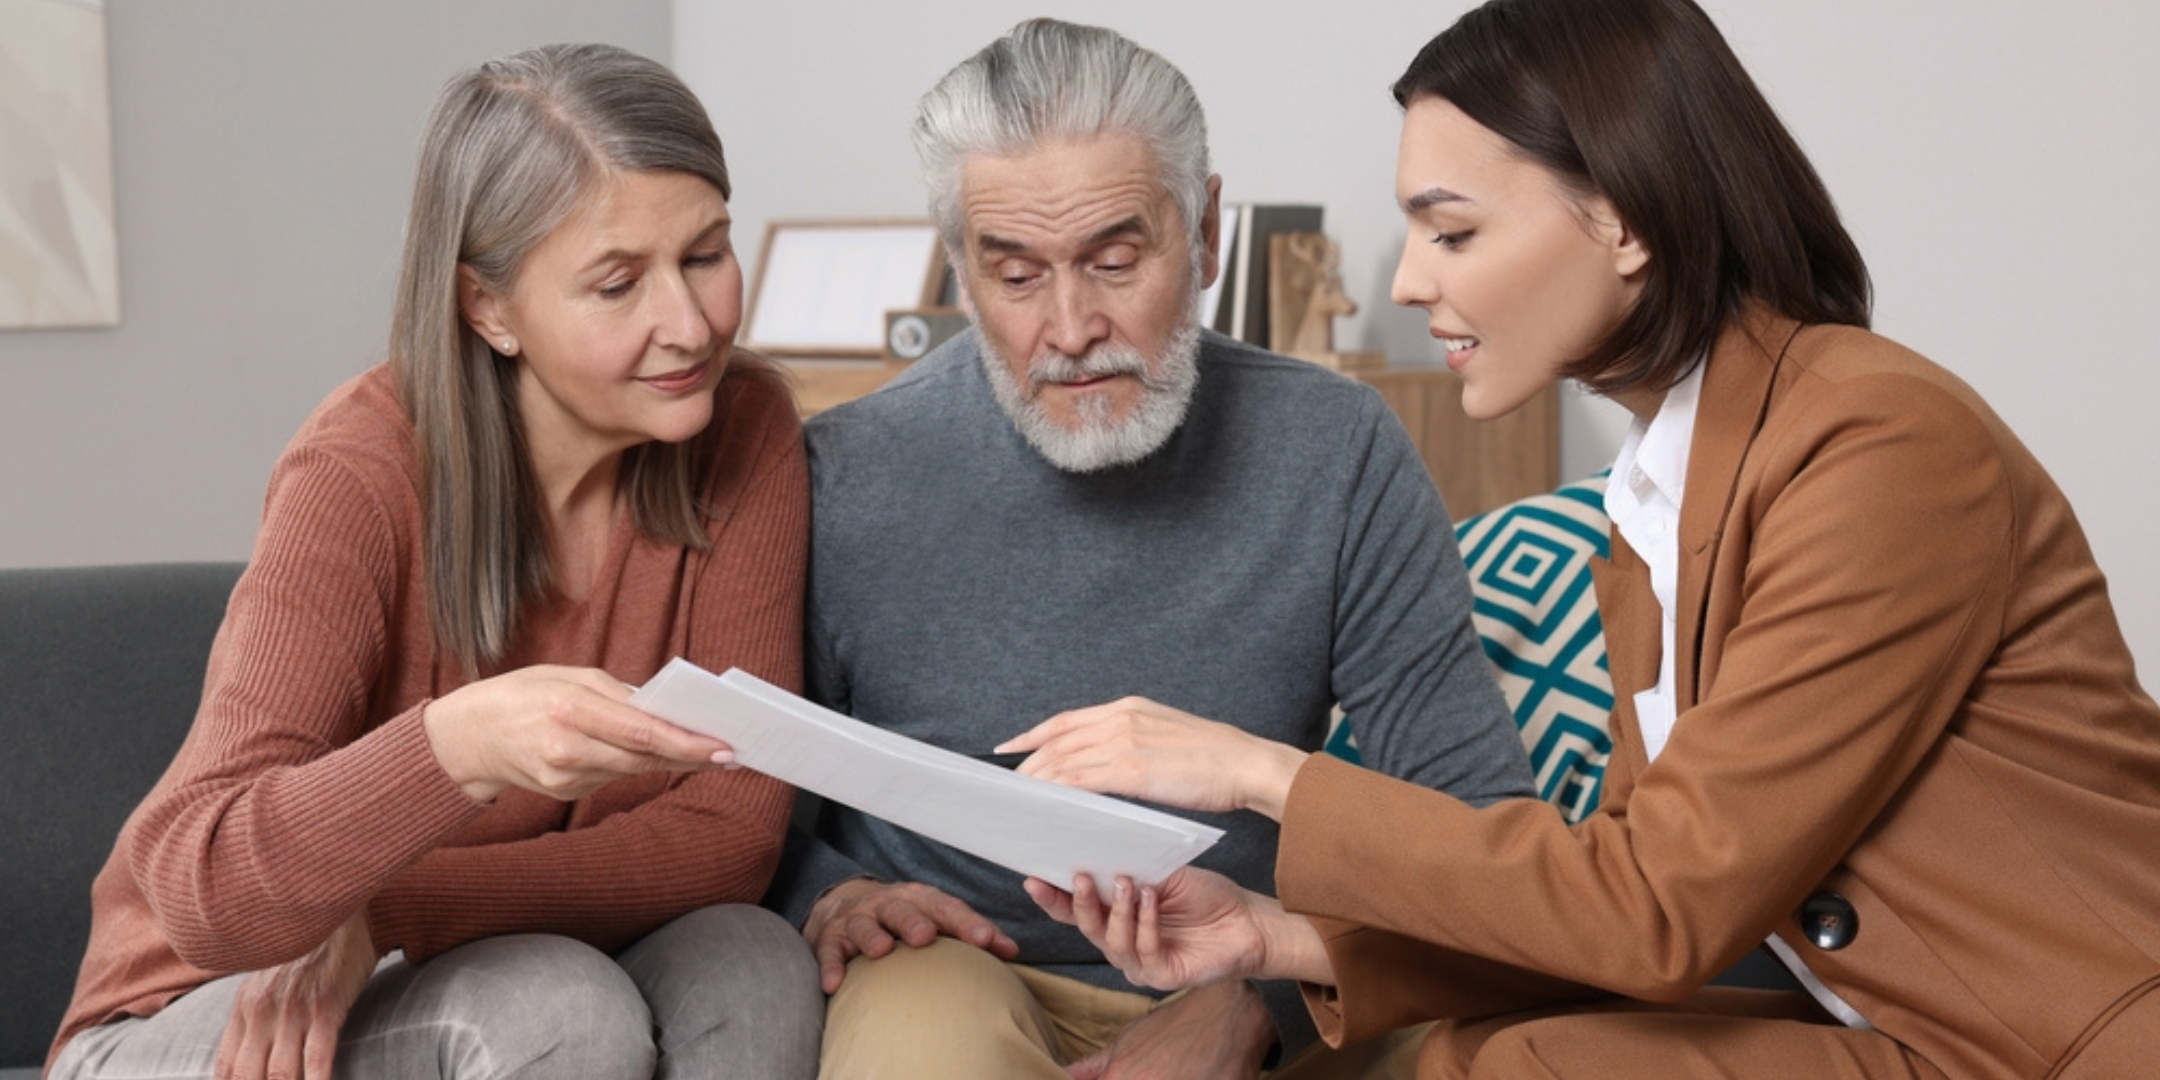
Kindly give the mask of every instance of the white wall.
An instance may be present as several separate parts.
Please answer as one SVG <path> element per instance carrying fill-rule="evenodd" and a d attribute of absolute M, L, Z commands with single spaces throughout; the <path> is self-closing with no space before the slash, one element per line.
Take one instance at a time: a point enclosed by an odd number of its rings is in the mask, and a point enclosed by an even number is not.
<path fill-rule="evenodd" d="M 371 0 L 355 3 L 291 3 L 284 0 L 181 0 L 107 6 L 123 314 L 117 329 L 0 333 L 0 566 L 245 558 L 250 549 L 268 471 L 281 447 L 324 393 L 382 357 L 405 211 L 425 113 L 450 74 L 485 58 L 556 40 L 607 40 L 665 60 L 670 36 L 669 0 L 591 4 L 581 0 Z"/>
<path fill-rule="evenodd" d="M 2148 473 L 2160 462 L 2160 364 L 2160 269 L 2160 64 L 2160 6 L 2117 0 L 1817 0 L 1709 0 L 1707 7 L 1824 174 L 1875 274 L 1878 328 L 1935 357 L 1976 385 L 2049 466 L 2081 512 L 2148 682 L 2160 671 L 2160 564 L 2147 554 L 2160 530 L 2160 498 Z M 1420 45 L 1470 4 L 1366 0 L 1345 8 L 1277 0 L 1207 6 L 1151 0 L 1046 0 L 1027 12 L 996 0 L 932 0 L 908 5 L 725 5 L 680 0 L 675 8 L 675 64 L 712 110 L 735 169 L 738 234 L 752 244 L 769 218 L 923 214 L 923 197 L 904 132 L 916 98 L 948 68 L 1029 13 L 1112 25 L 1176 62 L 1192 79 L 1210 115 L 1213 150 L 1227 200 L 1320 201 L 1344 253 L 1345 286 L 1363 311 L 1336 328 L 1339 344 L 1429 359 L 1421 319 L 1387 304 L 1387 288 L 1402 230 L 1391 196 L 1398 115 L 1385 90 Z M 1563 472 L 1581 475 L 1607 464 L 1626 425 L 1605 403 L 1574 397 L 1563 404 Z"/>
<path fill-rule="evenodd" d="M 607 39 L 674 60 L 713 111 L 734 163 L 744 237 L 773 217 L 921 214 L 923 201 L 904 131 L 917 94 L 1024 13 L 996 0 L 759 5 L 659 0 L 381 0 L 340 6 L 256 0 L 113 4 L 109 9 L 124 316 L 118 329 L 0 333 L 0 566 L 245 557 L 270 461 L 322 393 L 379 357 L 417 130 L 442 79 L 474 60 L 549 40 Z M 2117 0 L 1818 0 L 1711 0 L 1712 11 L 1824 172 L 1876 273 L 1879 326 L 1958 370 L 1992 400 L 2055 472 L 2084 518 L 2147 676 L 2160 669 L 2160 566 L 2145 551 L 2160 529 L 2160 504 L 2144 474 L 2160 457 L 2152 344 L 2159 336 L 2160 75 L 2160 6 Z M 1414 358 L 1428 348 L 1416 316 L 1389 307 L 1384 294 L 1401 232 L 1390 194 L 1397 116 L 1385 88 L 1421 43 L 1468 4 L 1367 0 L 1340 11 L 1281 0 L 1207 6 L 1151 0 L 1048 0 L 1040 12 L 1113 25 L 1169 56 L 1192 76 L 1213 119 L 1215 155 L 1231 200 L 1321 200 L 1344 247 L 1346 285 L 1365 311 L 1337 328 L 1342 343 Z M 1564 472 L 1585 474 L 1608 460 L 1623 425 L 1609 406 L 1573 399 L 1564 406 Z"/>

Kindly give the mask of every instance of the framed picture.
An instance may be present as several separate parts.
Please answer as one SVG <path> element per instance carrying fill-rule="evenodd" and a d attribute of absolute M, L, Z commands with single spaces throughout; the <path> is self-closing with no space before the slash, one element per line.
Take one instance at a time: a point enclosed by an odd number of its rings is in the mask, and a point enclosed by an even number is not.
<path fill-rule="evenodd" d="M 91 0 L 0 0 L 0 291 L 0 329 L 111 326 L 120 318 L 106 35 L 104 3 Z"/>
<path fill-rule="evenodd" d="M 930 307 L 938 301 L 944 271 L 942 250 L 934 224 L 927 220 L 806 220 L 769 223 L 749 296 L 743 344 L 769 355 L 803 357 L 875 357 L 884 354 L 887 311 Z"/>

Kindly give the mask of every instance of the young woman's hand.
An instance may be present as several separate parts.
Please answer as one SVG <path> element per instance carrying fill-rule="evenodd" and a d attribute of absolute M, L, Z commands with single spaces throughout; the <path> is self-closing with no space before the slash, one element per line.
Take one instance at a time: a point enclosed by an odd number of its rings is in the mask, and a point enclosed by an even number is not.
<path fill-rule="evenodd" d="M 1074 787 L 1195 810 L 1223 812 L 1248 808 L 1278 821 L 1293 778 L 1309 754 L 1288 745 L 1264 739 L 1227 724 L 1204 719 L 1146 699 L 1135 697 L 1058 714 L 996 748 L 1000 752 L 1031 752 L 1018 772 Z"/>
<path fill-rule="evenodd" d="M 1240 978 L 1294 978 L 1321 984 L 1333 984 L 1332 965 L 1310 920 L 1286 912 L 1275 899 L 1245 890 L 1221 874 L 1188 866 L 1176 871 L 1159 885 L 1137 889 L 1127 877 L 1119 877 L 1111 897 L 1102 897 L 1088 874 L 1076 877 L 1070 894 L 1032 877 L 1023 884 L 1032 899 L 1055 920 L 1078 928 L 1132 983 L 1165 990 Z"/>
<path fill-rule="evenodd" d="M 624 776 L 653 771 L 677 771 L 733 766 L 732 750 L 725 742 L 679 728 L 627 705 L 632 689 L 599 670 L 535 665 L 466 685 L 428 704 L 423 721 L 439 763 L 472 797 L 486 802 L 512 786 L 568 802 Z"/>

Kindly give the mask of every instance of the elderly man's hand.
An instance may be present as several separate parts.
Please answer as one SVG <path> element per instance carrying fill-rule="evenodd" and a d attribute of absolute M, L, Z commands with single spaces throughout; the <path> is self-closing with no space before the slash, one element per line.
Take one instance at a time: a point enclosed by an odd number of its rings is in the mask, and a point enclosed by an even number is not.
<path fill-rule="evenodd" d="M 994 924 L 960 900 L 930 886 L 914 883 L 889 884 L 864 878 L 842 882 L 818 898 L 802 928 L 819 964 L 822 988 L 828 995 L 836 991 L 843 982 L 846 964 L 858 954 L 874 958 L 886 955 L 899 943 L 923 948 L 940 936 L 950 936 L 1008 960 L 1017 956 L 1017 945 Z"/>

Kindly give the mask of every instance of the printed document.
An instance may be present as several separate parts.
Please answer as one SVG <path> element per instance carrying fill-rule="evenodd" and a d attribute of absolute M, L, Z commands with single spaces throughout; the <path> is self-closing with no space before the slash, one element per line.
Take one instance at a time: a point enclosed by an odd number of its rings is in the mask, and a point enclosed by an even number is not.
<path fill-rule="evenodd" d="M 1088 873 L 1106 894 L 1121 873 L 1141 884 L 1154 884 L 1216 843 L 1223 831 L 1145 807 L 1026 776 L 869 725 L 824 708 L 736 669 L 717 676 L 678 657 L 631 696 L 630 704 L 652 715 L 730 743 L 740 764 L 1066 890 L 1077 874 Z"/>

